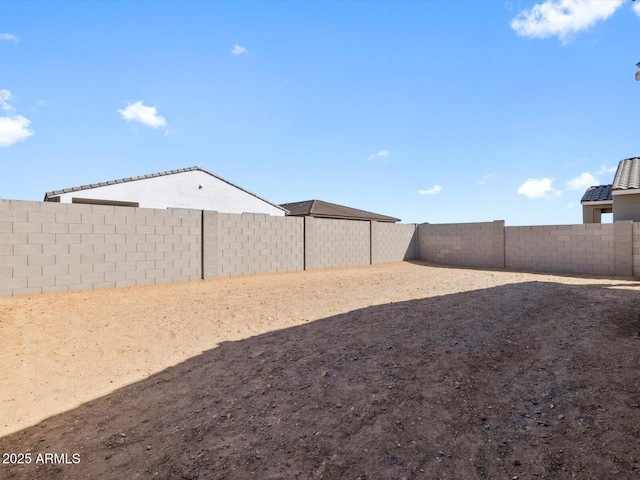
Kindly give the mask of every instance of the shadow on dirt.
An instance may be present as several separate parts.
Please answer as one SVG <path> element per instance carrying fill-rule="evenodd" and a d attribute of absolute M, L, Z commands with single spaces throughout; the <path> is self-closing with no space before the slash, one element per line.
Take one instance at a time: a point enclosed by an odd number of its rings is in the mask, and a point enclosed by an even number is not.
<path fill-rule="evenodd" d="M 0 464 L 0 479 L 152 478 L 157 479 L 297 478 L 304 479 L 355 479 L 636 478 L 640 473 L 640 414 L 638 314 L 640 307 L 636 291 L 590 285 L 584 286 L 531 282 L 360 309 L 300 326 L 219 346 L 172 368 L 24 430 L 0 439 L 3 460 L 18 460 L 9 453 L 30 452 L 32 462 L 26 465 Z"/>

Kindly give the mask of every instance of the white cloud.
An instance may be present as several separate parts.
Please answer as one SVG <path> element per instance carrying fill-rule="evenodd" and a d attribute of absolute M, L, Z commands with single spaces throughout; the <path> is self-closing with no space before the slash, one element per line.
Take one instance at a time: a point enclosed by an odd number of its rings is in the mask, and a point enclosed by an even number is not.
<path fill-rule="evenodd" d="M 368 159 L 370 161 L 376 158 L 376 157 L 387 158 L 389 154 L 389 150 L 381 150 L 369 156 Z"/>
<path fill-rule="evenodd" d="M 231 51 L 232 54 L 236 55 L 240 55 L 248 52 L 248 51 L 245 47 L 239 46 L 241 45 L 236 44 Z"/>
<path fill-rule="evenodd" d="M 14 43 L 18 43 L 19 41 L 19 37 L 16 35 L 11 34 L 7 33 L 0 33 L 0 40 L 13 42 Z"/>
<path fill-rule="evenodd" d="M 528 179 L 518 188 L 517 193 L 530 198 L 549 198 L 560 195 L 562 191 L 557 191 L 552 188 L 552 184 L 553 180 L 549 178 L 537 179 L 531 178 Z"/>
<path fill-rule="evenodd" d="M 605 173 L 615 173 L 617 169 L 617 166 L 611 167 L 607 167 L 603 164 L 599 170 L 594 173 L 597 175 L 601 175 Z"/>
<path fill-rule="evenodd" d="M 633 3 L 633 8 L 635 12 L 639 17 L 640 15 L 640 3 L 636 1 L 636 2 Z"/>
<path fill-rule="evenodd" d="M 0 89 L 0 108 L 9 116 L 0 117 L 0 147 L 7 147 L 24 140 L 35 133 L 28 128 L 31 122 L 23 116 L 10 114 L 16 109 L 9 103 L 15 99 L 11 92 L 6 89 Z"/>
<path fill-rule="evenodd" d="M 571 180 L 567 184 L 570 190 L 580 190 L 599 184 L 599 180 L 593 176 L 590 172 L 584 172 L 579 176 Z"/>
<path fill-rule="evenodd" d="M 31 122 L 26 118 L 17 114 L 16 116 L 0 117 L 0 147 L 7 147 L 24 140 L 31 136 L 34 132 L 28 128 Z"/>
<path fill-rule="evenodd" d="M 167 123 L 166 119 L 158 114 L 156 107 L 148 106 L 143 105 L 143 101 L 139 101 L 129 105 L 123 110 L 118 110 L 124 120 L 138 122 L 153 128 L 165 127 Z"/>
<path fill-rule="evenodd" d="M 480 180 L 478 184 L 481 185 L 488 183 L 486 182 L 492 179 L 495 178 L 495 174 L 490 173 L 483 176 L 481 180 Z"/>
<path fill-rule="evenodd" d="M 439 193 L 442 189 L 440 185 L 435 185 L 435 186 L 429 189 L 425 190 L 418 190 L 419 195 L 434 195 Z"/>
<path fill-rule="evenodd" d="M 9 90 L 5 89 L 0 89 L 0 108 L 4 111 L 8 113 L 14 110 L 14 108 L 9 102 L 15 99 L 12 94 Z"/>
<path fill-rule="evenodd" d="M 557 36 L 564 42 L 571 35 L 590 28 L 597 22 L 609 18 L 626 0 L 546 0 L 542 3 L 536 4 L 529 10 L 524 11 L 517 15 L 510 23 L 511 27 L 518 35 L 533 38 L 546 38 L 552 36 Z"/>
<path fill-rule="evenodd" d="M 36 104 L 36 105 L 29 108 L 30 112 L 34 112 L 39 108 L 45 107 L 47 104 L 48 103 L 44 100 L 39 100 Z"/>

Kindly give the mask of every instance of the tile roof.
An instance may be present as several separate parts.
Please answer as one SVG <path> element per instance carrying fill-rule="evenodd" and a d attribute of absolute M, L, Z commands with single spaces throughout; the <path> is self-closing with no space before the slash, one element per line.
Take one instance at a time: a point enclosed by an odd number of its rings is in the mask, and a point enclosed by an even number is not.
<path fill-rule="evenodd" d="M 593 186 L 589 187 L 583 196 L 580 202 L 593 202 L 612 201 L 612 196 L 611 192 L 612 186 L 610 183 L 609 185 L 605 185 Z"/>
<path fill-rule="evenodd" d="M 45 193 L 44 201 L 47 201 L 49 198 L 58 196 L 65 193 L 80 191 L 117 184 L 152 178 L 193 171 L 200 171 L 210 175 L 226 183 L 275 207 L 286 212 L 286 209 L 267 200 L 233 183 L 198 166 L 171 170 L 150 174 L 125 178 L 92 184 L 73 187 L 56 190 Z"/>
<path fill-rule="evenodd" d="M 357 220 L 372 220 L 384 222 L 399 222 L 400 219 L 375 213 L 344 206 L 319 200 L 309 200 L 305 201 L 282 204 L 280 206 L 288 210 L 290 216 L 308 216 L 324 218 L 331 218 Z"/>
<path fill-rule="evenodd" d="M 622 160 L 619 164 L 612 186 L 612 190 L 636 189 L 640 189 L 640 157 L 635 157 Z"/>

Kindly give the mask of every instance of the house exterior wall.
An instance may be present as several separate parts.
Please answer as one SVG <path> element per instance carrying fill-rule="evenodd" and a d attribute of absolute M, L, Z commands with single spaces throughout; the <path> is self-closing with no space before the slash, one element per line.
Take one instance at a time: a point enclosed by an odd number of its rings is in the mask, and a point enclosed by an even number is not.
<path fill-rule="evenodd" d="M 618 194 L 613 196 L 613 222 L 630 220 L 634 222 L 640 222 L 640 194 Z"/>
<path fill-rule="evenodd" d="M 592 205 L 583 205 L 583 223 L 586 224 L 597 223 L 601 223 L 601 211 L 602 207 L 600 206 L 597 207 Z"/>
<path fill-rule="evenodd" d="M 72 203 L 73 198 L 109 201 L 121 201 L 138 203 L 140 208 L 164 209 L 169 208 L 192 209 L 216 211 L 228 213 L 261 213 L 276 216 L 285 216 L 285 211 L 205 172 L 196 170 L 132 181 L 61 194 L 60 203 Z"/>

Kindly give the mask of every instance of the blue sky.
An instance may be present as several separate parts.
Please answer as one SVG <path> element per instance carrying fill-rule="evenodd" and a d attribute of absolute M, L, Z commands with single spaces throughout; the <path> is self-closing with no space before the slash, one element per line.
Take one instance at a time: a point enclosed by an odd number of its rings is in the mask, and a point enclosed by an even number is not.
<path fill-rule="evenodd" d="M 640 7 L 628 0 L 468 1 L 272 1 L 0 2 L 0 198 L 40 201 L 49 190 L 199 165 L 277 204 L 316 198 L 401 218 L 403 222 L 471 222 L 504 219 L 508 225 L 582 223 L 580 199 L 588 185 L 611 182 L 619 160 L 639 155 L 640 82 L 634 80 L 640 49 Z"/>

